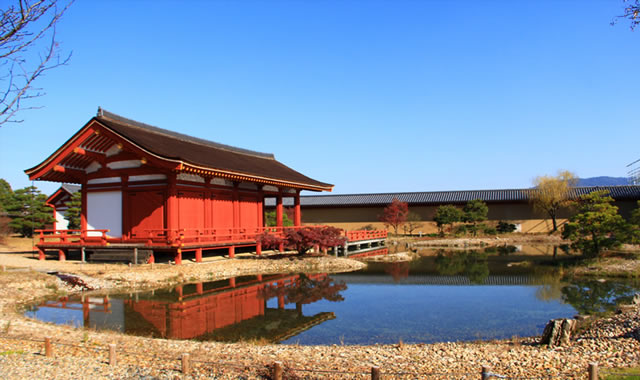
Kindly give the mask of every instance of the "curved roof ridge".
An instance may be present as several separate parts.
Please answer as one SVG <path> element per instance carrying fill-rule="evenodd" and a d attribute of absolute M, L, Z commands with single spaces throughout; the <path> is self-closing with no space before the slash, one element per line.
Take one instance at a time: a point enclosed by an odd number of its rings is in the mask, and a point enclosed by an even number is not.
<path fill-rule="evenodd" d="M 131 119 L 126 118 L 117 114 L 107 111 L 99 107 L 96 118 L 99 120 L 103 118 L 112 120 L 119 123 L 123 123 L 135 128 L 141 128 L 151 132 L 167 136 L 187 142 L 198 144 L 214 148 L 257 157 L 267 159 L 275 160 L 275 155 L 271 153 L 266 153 L 254 151 L 248 149 L 240 148 L 200 138 L 195 137 L 161 128 L 147 124 Z"/>

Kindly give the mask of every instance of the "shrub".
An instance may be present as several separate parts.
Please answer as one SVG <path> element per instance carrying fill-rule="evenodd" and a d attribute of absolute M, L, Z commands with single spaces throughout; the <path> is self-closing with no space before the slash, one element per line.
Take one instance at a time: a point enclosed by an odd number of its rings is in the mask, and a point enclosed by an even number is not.
<path fill-rule="evenodd" d="M 500 233 L 510 233 L 515 232 L 517 228 L 515 224 L 506 222 L 504 221 L 499 221 L 496 227 L 497 232 Z"/>
<path fill-rule="evenodd" d="M 267 249 L 277 249 L 284 240 L 280 237 L 266 231 L 257 237 L 257 242 L 261 244 L 262 248 Z"/>
<path fill-rule="evenodd" d="M 458 225 L 453 228 L 453 231 L 454 235 L 458 236 L 462 235 L 466 235 L 468 231 L 468 226 L 466 225 Z"/>
<path fill-rule="evenodd" d="M 341 236 L 342 230 L 335 227 L 327 226 L 322 227 L 304 227 L 297 229 L 290 228 L 285 230 L 285 244 L 288 248 L 296 250 L 299 255 L 303 255 L 308 251 L 315 246 L 318 246 L 321 250 L 336 246 L 342 246 L 345 241 L 345 237 Z"/>
<path fill-rule="evenodd" d="M 497 233 L 497 229 L 493 227 L 489 226 L 482 226 L 483 230 L 483 233 L 487 235 L 496 235 Z"/>

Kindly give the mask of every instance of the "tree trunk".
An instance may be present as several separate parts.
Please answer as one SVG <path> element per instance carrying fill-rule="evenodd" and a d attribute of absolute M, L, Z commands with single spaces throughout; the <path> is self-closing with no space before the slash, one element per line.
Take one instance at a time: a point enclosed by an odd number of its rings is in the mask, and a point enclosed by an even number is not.
<path fill-rule="evenodd" d="M 549 321 L 545 328 L 539 344 L 547 345 L 550 347 L 565 346 L 569 344 L 571 336 L 576 324 L 575 319 L 554 319 Z"/>
<path fill-rule="evenodd" d="M 557 230 L 557 229 L 556 210 L 552 208 L 553 209 L 548 209 L 548 214 L 552 220 L 552 224 L 553 228 L 552 232 L 556 232 Z"/>

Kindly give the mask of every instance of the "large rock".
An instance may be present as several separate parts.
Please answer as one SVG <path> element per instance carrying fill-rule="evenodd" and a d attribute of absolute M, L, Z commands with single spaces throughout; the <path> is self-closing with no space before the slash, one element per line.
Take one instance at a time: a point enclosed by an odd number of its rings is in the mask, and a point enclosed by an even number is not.
<path fill-rule="evenodd" d="M 576 325 L 576 320 L 572 319 L 554 319 L 549 321 L 545 328 L 541 339 L 540 344 L 547 345 L 550 347 L 564 346 L 569 344 L 572 333 Z"/>

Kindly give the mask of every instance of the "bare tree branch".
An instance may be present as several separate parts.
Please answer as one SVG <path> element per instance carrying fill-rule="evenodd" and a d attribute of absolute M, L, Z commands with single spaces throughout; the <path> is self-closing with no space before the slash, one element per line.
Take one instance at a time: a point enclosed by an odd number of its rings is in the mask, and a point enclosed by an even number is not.
<path fill-rule="evenodd" d="M 0 69 L 5 71 L 0 71 L 0 126 L 6 123 L 19 123 L 24 121 L 15 117 L 22 110 L 41 108 L 23 103 L 46 94 L 40 89 L 34 87 L 34 82 L 45 73 L 50 70 L 68 63 L 72 55 L 61 56 L 59 44 L 56 39 L 56 24 L 72 4 L 73 0 L 66 1 L 61 10 L 58 6 L 58 0 L 18 0 L 0 12 Z M 40 54 L 34 54 L 38 50 L 42 50 Z"/>
<path fill-rule="evenodd" d="M 622 0 L 625 4 L 624 13 L 621 15 L 616 17 L 611 23 L 612 25 L 616 24 L 619 19 L 624 19 L 629 20 L 630 24 L 630 29 L 633 30 L 640 24 L 640 0 Z"/>

